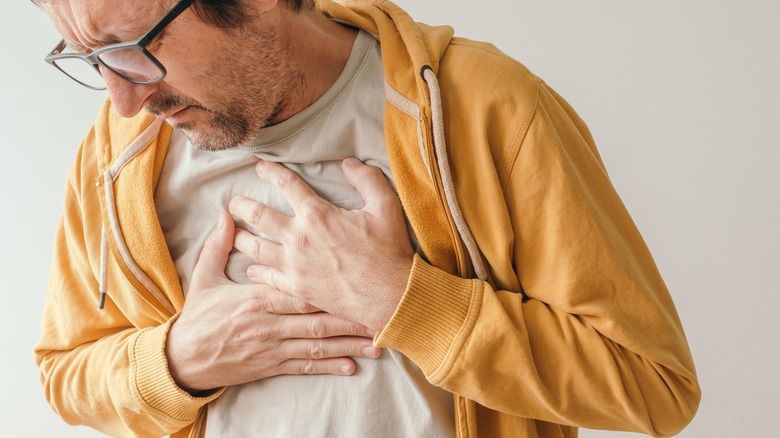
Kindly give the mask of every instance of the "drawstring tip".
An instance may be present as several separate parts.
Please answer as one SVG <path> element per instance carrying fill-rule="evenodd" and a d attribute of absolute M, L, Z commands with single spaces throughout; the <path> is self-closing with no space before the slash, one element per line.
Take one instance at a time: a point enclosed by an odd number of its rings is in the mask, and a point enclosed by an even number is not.
<path fill-rule="evenodd" d="M 106 292 L 102 292 L 100 293 L 98 309 L 100 312 L 104 311 L 105 307 L 106 296 L 107 296 Z"/>

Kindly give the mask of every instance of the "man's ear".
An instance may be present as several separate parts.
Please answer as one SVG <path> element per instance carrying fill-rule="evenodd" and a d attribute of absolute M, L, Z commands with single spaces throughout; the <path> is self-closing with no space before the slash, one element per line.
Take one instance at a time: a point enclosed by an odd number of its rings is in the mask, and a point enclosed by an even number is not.
<path fill-rule="evenodd" d="M 258 13 L 263 14 L 269 12 L 279 5 L 279 0 L 255 0 L 253 5 L 251 5 Z"/>

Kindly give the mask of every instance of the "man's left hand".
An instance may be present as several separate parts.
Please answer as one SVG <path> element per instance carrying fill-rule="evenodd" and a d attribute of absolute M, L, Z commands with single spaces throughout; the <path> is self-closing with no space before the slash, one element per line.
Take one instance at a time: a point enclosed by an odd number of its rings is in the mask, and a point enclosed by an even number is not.
<path fill-rule="evenodd" d="M 229 212 L 280 243 L 259 237 L 243 229 L 236 230 L 235 248 L 251 257 L 258 263 L 248 269 L 249 278 L 301 299 L 333 315 L 360 323 L 379 332 L 392 316 L 405 290 L 413 261 L 413 252 L 400 202 L 379 168 L 364 164 L 355 158 L 348 158 L 341 163 L 345 176 L 366 202 L 362 210 L 344 210 L 319 197 L 297 174 L 278 163 L 259 161 L 256 172 L 265 181 L 277 188 L 294 210 L 296 216 L 288 217 L 268 206 L 244 197 L 236 197 L 230 202 Z"/>

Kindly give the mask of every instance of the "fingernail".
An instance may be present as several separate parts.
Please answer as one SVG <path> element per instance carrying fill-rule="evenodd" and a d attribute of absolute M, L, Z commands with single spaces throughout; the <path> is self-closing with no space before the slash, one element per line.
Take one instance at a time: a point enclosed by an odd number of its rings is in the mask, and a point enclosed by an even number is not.
<path fill-rule="evenodd" d="M 361 351 L 361 352 L 364 356 L 369 357 L 375 358 L 379 356 L 381 354 L 381 350 L 377 348 L 372 346 L 367 346 L 369 347 L 364 347 Z"/>
<path fill-rule="evenodd" d="M 256 269 L 255 265 L 252 265 L 247 268 L 247 275 L 251 280 L 255 280 L 256 270 Z"/>
<path fill-rule="evenodd" d="M 339 369 L 342 374 L 345 375 L 351 375 L 352 373 L 352 369 L 351 365 L 343 364 L 345 365 L 341 365 Z"/>

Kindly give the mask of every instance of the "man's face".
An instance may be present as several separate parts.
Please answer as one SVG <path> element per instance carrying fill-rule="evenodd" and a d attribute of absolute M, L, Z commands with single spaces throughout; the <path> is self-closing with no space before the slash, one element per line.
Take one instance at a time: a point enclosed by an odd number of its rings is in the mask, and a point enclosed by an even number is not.
<path fill-rule="evenodd" d="M 112 102 L 122 116 L 131 117 L 142 109 L 166 120 L 175 127 L 181 129 L 197 147 L 210 150 L 220 150 L 241 145 L 272 121 L 277 114 L 289 101 L 301 84 L 301 75 L 294 68 L 287 30 L 278 25 L 272 12 L 238 30 L 226 31 L 205 24 L 196 17 L 192 6 L 168 26 L 147 48 L 166 67 L 168 74 L 162 82 L 152 85 L 140 85 L 127 82 L 106 69 L 101 68 Z M 93 50 L 109 43 L 132 40 L 143 35 L 166 13 L 172 2 L 153 0 L 120 1 L 55 0 L 43 6 L 50 18 L 68 43 L 82 50 Z"/>

